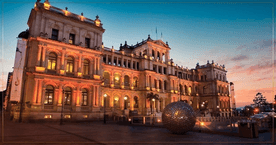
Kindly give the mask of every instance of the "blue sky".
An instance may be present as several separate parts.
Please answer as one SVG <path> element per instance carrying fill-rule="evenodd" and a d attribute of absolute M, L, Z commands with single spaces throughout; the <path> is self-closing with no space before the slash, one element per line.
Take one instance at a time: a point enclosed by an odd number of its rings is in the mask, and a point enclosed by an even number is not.
<path fill-rule="evenodd" d="M 213 60 L 217 63 L 225 65 L 228 72 L 228 80 L 236 83 L 237 97 L 244 102 L 250 102 L 253 98 L 252 94 L 242 94 L 246 88 L 251 93 L 255 90 L 262 89 L 267 98 L 271 98 L 272 78 L 272 74 L 261 75 L 260 72 L 271 69 L 271 64 L 267 63 L 272 61 L 271 47 L 272 33 L 272 3 L 240 3 L 198 3 L 203 1 L 190 1 L 190 4 L 183 1 L 177 1 L 174 3 L 169 3 L 165 1 L 154 2 L 148 2 L 145 0 L 133 2 L 129 1 L 108 1 L 112 3 L 103 3 L 99 1 L 92 1 L 80 2 L 72 0 L 70 1 L 59 1 L 49 0 L 52 5 L 63 9 L 67 6 L 69 11 L 78 14 L 84 13 L 84 16 L 93 19 L 98 14 L 106 30 L 103 36 L 104 46 L 117 48 L 126 41 L 130 44 L 135 44 L 146 38 L 149 33 L 152 39 L 156 39 L 156 27 L 157 29 L 157 38 L 161 40 L 161 31 L 162 33 L 164 42 L 168 41 L 171 48 L 171 56 L 177 64 L 190 68 L 194 68 L 197 62 L 204 64 L 209 60 Z M 20 32 L 28 29 L 27 22 L 31 10 L 34 6 L 35 0 L 14 0 L 10 2 L 2 0 L 2 19 L 2 28 L 1 32 L 3 37 L 2 53 L 2 71 L 4 74 L 2 80 L 6 77 L 7 73 L 12 70 L 16 45 L 16 38 Z M 252 80 L 252 78 L 260 79 L 260 82 L 248 85 L 244 83 Z M 253 69 L 259 73 L 252 73 L 248 76 Z M 261 68 L 264 68 L 261 71 L 257 71 Z"/>

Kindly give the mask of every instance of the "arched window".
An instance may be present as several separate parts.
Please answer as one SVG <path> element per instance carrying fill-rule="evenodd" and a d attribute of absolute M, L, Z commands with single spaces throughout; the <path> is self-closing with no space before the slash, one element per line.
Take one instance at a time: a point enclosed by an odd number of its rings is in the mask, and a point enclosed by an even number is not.
<path fill-rule="evenodd" d="M 88 104 L 88 93 L 87 89 L 82 89 L 82 104 L 83 106 L 87 106 Z"/>
<path fill-rule="evenodd" d="M 46 86 L 45 97 L 44 104 L 47 105 L 53 105 L 54 95 L 54 87 L 50 85 L 48 85 Z"/>
<path fill-rule="evenodd" d="M 89 73 L 89 60 L 85 59 L 83 63 L 83 75 L 88 75 Z"/>
<path fill-rule="evenodd" d="M 115 73 L 114 76 L 114 86 L 116 87 L 120 87 L 120 75 L 117 73 Z"/>
<path fill-rule="evenodd" d="M 69 87 L 67 87 L 63 90 L 65 91 L 64 94 L 65 95 L 64 98 L 64 105 L 71 105 L 72 93 L 72 89 Z"/>
<path fill-rule="evenodd" d="M 164 90 L 167 90 L 167 83 L 165 79 L 164 82 Z"/>
<path fill-rule="evenodd" d="M 47 69 L 50 70 L 56 70 L 57 55 L 55 53 L 51 52 L 49 55 L 48 61 L 48 65 Z"/>
<path fill-rule="evenodd" d="M 157 59 L 160 60 L 160 54 L 158 50 L 157 55 Z"/>
<path fill-rule="evenodd" d="M 157 81 L 158 80 L 154 79 L 154 88 L 158 89 L 157 88 Z"/>
<path fill-rule="evenodd" d="M 186 85 L 184 86 L 186 95 L 188 95 L 188 89 Z"/>
<path fill-rule="evenodd" d="M 139 108 L 139 106 L 138 97 L 136 95 L 134 98 L 134 108 Z"/>
<path fill-rule="evenodd" d="M 192 87 L 190 85 L 188 89 L 188 94 L 191 95 L 192 91 Z"/>
<path fill-rule="evenodd" d="M 104 84 L 105 86 L 110 84 L 110 76 L 108 72 L 104 72 L 103 76 L 104 80 Z"/>
<path fill-rule="evenodd" d="M 129 87 L 130 85 L 129 81 L 130 83 L 129 78 L 129 77 L 130 76 L 126 75 L 124 77 L 124 86 Z"/>
<path fill-rule="evenodd" d="M 181 84 L 179 84 L 179 88 L 180 94 L 183 94 L 183 88 Z"/>
<path fill-rule="evenodd" d="M 114 99 L 114 108 L 120 108 L 120 102 L 119 104 L 120 101 L 118 96 L 115 96 Z"/>
<path fill-rule="evenodd" d="M 135 77 L 133 79 L 133 84 L 134 88 L 137 88 L 138 86 L 138 79 L 139 78 Z"/>
<path fill-rule="evenodd" d="M 66 72 L 71 73 L 73 73 L 74 67 L 74 61 L 73 57 L 68 57 L 67 59 Z"/>
<path fill-rule="evenodd" d="M 155 53 L 153 49 L 152 52 L 152 56 L 155 60 Z"/>
<path fill-rule="evenodd" d="M 130 100 L 128 96 L 125 96 L 124 99 L 124 109 L 130 108 Z"/>
<path fill-rule="evenodd" d="M 163 81 L 159 80 L 159 89 L 162 90 L 162 82 Z"/>

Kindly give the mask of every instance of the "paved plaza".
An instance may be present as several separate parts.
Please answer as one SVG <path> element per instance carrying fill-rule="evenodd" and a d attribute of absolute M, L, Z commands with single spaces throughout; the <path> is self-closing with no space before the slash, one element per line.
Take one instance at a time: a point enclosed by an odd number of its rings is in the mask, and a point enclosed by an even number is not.
<path fill-rule="evenodd" d="M 221 144 L 226 142 L 227 144 L 238 143 L 242 144 L 247 143 L 258 143 L 271 142 L 271 133 L 269 132 L 259 134 L 259 138 L 249 139 L 251 138 L 242 138 L 238 137 L 214 134 L 206 133 L 202 133 L 194 131 L 189 132 L 184 135 L 180 135 L 172 134 L 164 128 L 156 127 L 135 126 L 123 125 L 119 125 L 114 122 L 107 122 L 107 124 L 102 124 L 104 123 L 99 121 L 89 122 L 73 123 L 65 122 L 64 125 L 59 125 L 59 122 L 35 123 L 22 123 L 12 122 L 5 118 L 4 124 L 4 128 L 1 128 L 4 134 L 0 136 L 5 145 L 6 144 L 24 143 L 27 144 L 33 143 L 34 144 L 48 143 L 55 144 L 66 144 L 70 143 L 77 144 L 85 144 L 89 143 L 98 144 L 159 144 L 170 144 L 183 143 L 187 144 L 191 143 L 204 144 L 212 144 L 216 143 Z"/>

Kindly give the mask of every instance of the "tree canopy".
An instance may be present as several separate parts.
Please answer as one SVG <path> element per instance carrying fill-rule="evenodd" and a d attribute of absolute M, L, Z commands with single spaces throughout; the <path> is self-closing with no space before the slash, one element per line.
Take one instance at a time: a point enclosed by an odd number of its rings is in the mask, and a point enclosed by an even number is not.
<path fill-rule="evenodd" d="M 259 107 L 263 105 L 266 105 L 267 104 L 265 96 L 262 95 L 262 93 L 258 92 L 253 100 L 254 104 L 255 107 Z"/>

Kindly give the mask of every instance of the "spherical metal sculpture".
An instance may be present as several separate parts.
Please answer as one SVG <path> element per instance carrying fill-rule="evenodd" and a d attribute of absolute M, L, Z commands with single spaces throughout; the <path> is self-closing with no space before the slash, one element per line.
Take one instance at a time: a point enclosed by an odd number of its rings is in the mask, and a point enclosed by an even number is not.
<path fill-rule="evenodd" d="M 162 121 L 165 128 L 166 128 L 173 133 L 178 134 L 183 134 L 187 132 L 192 130 L 195 125 L 196 120 L 196 116 L 194 111 L 192 107 L 188 104 L 184 102 L 178 101 L 180 102 L 174 102 L 167 105 L 163 111 L 162 116 Z"/>

